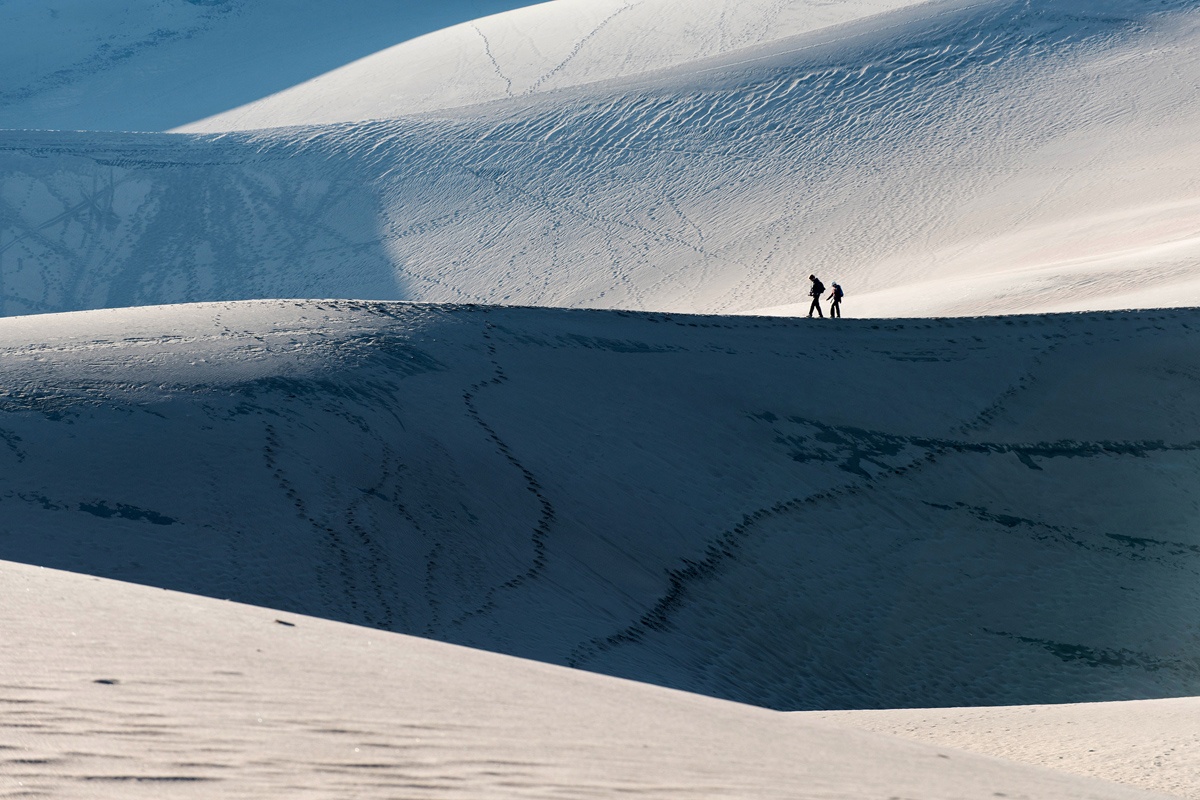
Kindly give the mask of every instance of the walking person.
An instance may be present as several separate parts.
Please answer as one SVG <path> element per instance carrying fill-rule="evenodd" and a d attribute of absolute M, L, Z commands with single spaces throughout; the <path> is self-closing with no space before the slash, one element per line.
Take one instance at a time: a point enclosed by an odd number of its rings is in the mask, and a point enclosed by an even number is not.
<path fill-rule="evenodd" d="M 812 302 L 807 316 L 811 319 L 814 309 L 820 318 L 824 318 L 820 305 L 821 297 L 825 290 L 824 284 L 814 275 L 809 275 L 812 284 L 809 293 L 812 298 Z"/>
<path fill-rule="evenodd" d="M 841 318 L 840 304 L 844 294 L 843 290 L 837 282 L 833 282 L 829 297 L 832 301 L 830 307 L 830 318 Z"/>

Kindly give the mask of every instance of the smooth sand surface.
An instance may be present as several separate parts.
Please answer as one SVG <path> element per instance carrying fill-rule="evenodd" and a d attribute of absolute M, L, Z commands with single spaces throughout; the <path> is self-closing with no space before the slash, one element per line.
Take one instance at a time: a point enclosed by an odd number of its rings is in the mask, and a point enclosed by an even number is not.
<path fill-rule="evenodd" d="M 921 742 L 954 747 L 1006 759 L 1124 783 L 1188 798 L 1200 795 L 1200 698 L 1191 697 L 1106 703 L 942 709 L 900 709 L 875 711 L 802 713 L 804 718 L 821 719 L 865 730 L 888 733 Z"/>

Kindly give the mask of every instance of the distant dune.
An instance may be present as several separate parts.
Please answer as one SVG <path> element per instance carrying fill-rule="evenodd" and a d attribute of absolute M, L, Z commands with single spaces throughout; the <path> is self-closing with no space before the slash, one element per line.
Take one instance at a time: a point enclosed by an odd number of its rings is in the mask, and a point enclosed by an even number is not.
<path fill-rule="evenodd" d="M 884 14 L 636 77 L 411 118 L 212 135 L 0 133 L 1 312 L 11 314 L 167 303 L 281 297 L 335 297 L 705 312 L 804 312 L 809 272 L 843 284 L 850 316 L 936 316 L 1200 305 L 1199 163 L 1194 143 L 1200 109 L 1200 18 L 1193 3 L 1055 3 L 936 4 Z"/>
<path fill-rule="evenodd" d="M 189 0 L 57 0 L 53 3 L 0 2 L 0 128 L 71 130 L 162 131 L 263 99 L 374 53 L 447 26 L 521 6 L 524 0 L 440 0 L 436 3 L 415 3 L 384 0 Z"/>
<path fill-rule="evenodd" d="M 508 99 L 575 90 L 591 84 L 679 67 L 692 72 L 704 59 L 753 57 L 760 46 L 781 42 L 791 47 L 809 44 L 798 37 L 818 35 L 824 40 L 854 37 L 858 32 L 844 30 L 849 24 L 878 17 L 869 27 L 896 25 L 895 13 L 924 6 L 919 15 L 941 14 L 962 4 L 919 0 L 842 0 L 836 3 L 767 0 L 697 3 L 686 0 L 555 0 L 476 19 L 396 45 L 280 93 L 178 128 L 187 131 L 216 131 L 358 121 L 403 116 Z"/>

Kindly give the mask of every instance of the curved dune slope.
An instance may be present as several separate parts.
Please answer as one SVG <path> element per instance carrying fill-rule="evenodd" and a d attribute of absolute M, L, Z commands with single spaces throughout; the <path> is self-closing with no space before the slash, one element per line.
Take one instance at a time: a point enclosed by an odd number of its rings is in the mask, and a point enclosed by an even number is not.
<path fill-rule="evenodd" d="M 53 3 L 0 2 L 0 128 L 75 130 L 165 130 L 263 98 L 378 51 L 449 25 L 522 5 L 524 0 L 441 0 L 437 3 L 397 2 L 393 0 L 341 0 L 335 4 L 318 0 L 57 0 Z"/>
<path fill-rule="evenodd" d="M 1200 305 L 1200 150 L 1200 11 L 1195 0 L 1157 4 L 1057 0 L 1036 4 L 992 1 L 959 7 L 936 5 L 881 15 L 640 78 L 410 119 L 204 136 L 7 133 L 0 137 L 1 307 L 4 314 L 207 300 L 323 296 L 714 312 L 797 311 L 811 270 L 848 288 L 847 312 L 856 316 L 953 315 Z"/>
<path fill-rule="evenodd" d="M 944 800 L 1005 797 L 1052 797 L 1058 800 L 1150 800 L 1167 797 L 1109 783 L 829 724 L 408 637 L 4 562 L 0 564 L 0 632 L 4 728 L 0 734 L 0 779 L 13 796 L 116 798 L 196 797 L 484 798 L 673 797 L 700 800 L 720 796 L 770 798 L 820 797 L 826 800 L 902 796 Z"/>
<path fill-rule="evenodd" d="M 1200 450 L 1196 404 L 1200 315 L 1193 311 L 927 322 L 845 322 L 818 327 L 795 320 L 323 302 L 273 302 L 141 309 L 3 320 L 0 335 L 7 378 L 0 392 L 0 451 L 5 519 L 0 531 L 0 557 L 381 627 L 779 709 L 950 706 L 1126 699 L 1197 694 L 1200 544 L 1194 522 Z"/>
<path fill-rule="evenodd" d="M 699 4 L 688 0 L 556 0 L 466 22 L 392 47 L 274 95 L 182 127 L 186 131 L 218 131 L 381 119 L 567 89 L 605 80 L 628 77 L 731 53 L 923 4 L 926 0 L 843 0 L 833 4 L 816 0 L 724 0 Z"/>

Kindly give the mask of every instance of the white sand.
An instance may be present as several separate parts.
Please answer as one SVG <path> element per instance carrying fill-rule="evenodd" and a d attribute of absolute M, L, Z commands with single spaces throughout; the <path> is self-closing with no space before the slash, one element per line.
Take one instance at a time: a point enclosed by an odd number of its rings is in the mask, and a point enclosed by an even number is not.
<path fill-rule="evenodd" d="M 1048 767 L 1075 774 L 1099 777 L 1184 797 L 1200 796 L 1200 698 L 1187 698 L 1106 703 L 1008 707 L 803 713 L 804 719 L 822 719 L 865 730 L 888 733 L 923 742 L 950 746 L 1005 759 Z"/>
<path fill-rule="evenodd" d="M 0 565 L 0 664 L 4 677 L 0 693 L 0 778 L 4 797 L 374 797 L 499 798 L 517 797 L 846 798 L 909 796 L 936 799 L 1016 797 L 1101 800 L 1158 796 L 1119 786 L 875 734 L 846 730 L 800 718 L 417 639 L 245 606 L 6 563 Z"/>

